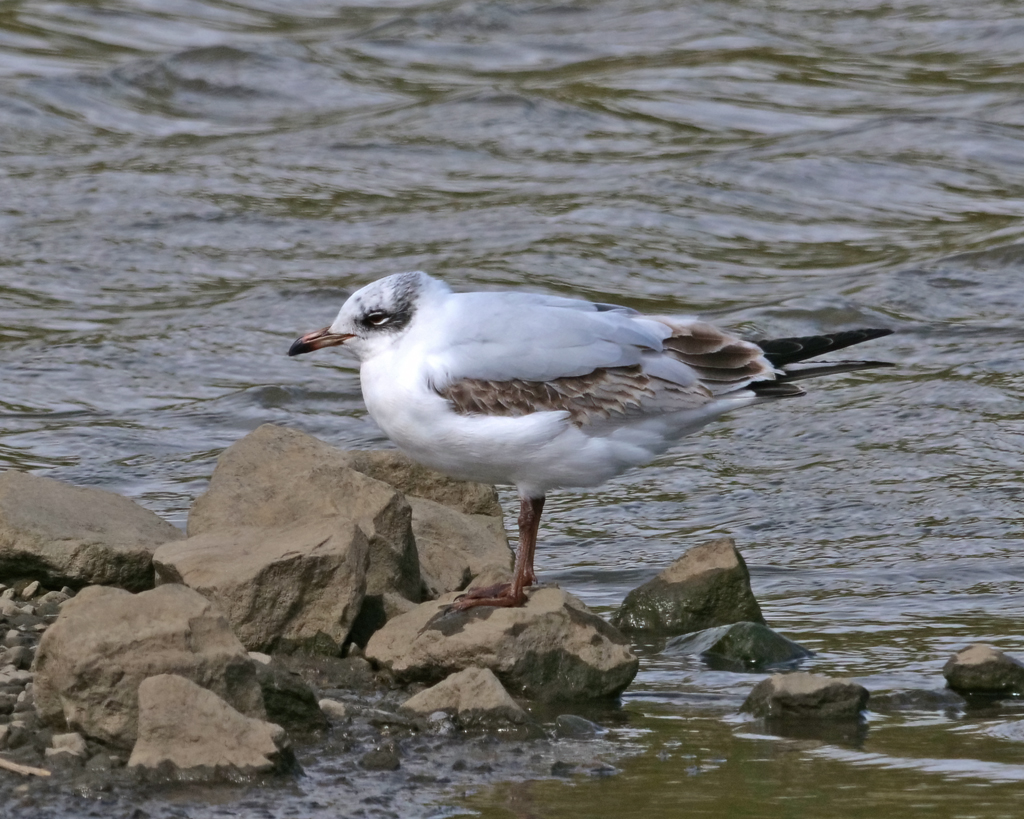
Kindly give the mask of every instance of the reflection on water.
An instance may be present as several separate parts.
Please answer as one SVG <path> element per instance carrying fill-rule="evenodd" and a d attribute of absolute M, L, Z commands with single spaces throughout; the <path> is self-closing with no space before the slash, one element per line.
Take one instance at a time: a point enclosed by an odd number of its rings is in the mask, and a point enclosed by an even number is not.
<path fill-rule="evenodd" d="M 461 287 L 520 287 L 592 297 L 661 312 L 703 313 L 755 337 L 888 325 L 899 334 L 871 343 L 870 355 L 899 362 L 898 369 L 819 381 L 805 400 L 754 409 L 713 426 L 653 464 L 588 493 L 560 492 L 549 500 L 537 567 L 604 611 L 692 544 L 722 533 L 738 539 L 769 623 L 817 653 L 803 669 L 855 676 L 874 691 L 941 688 L 941 665 L 952 651 L 978 639 L 1024 655 L 1020 495 L 1024 423 L 1020 420 L 1024 170 L 1023 20 L 1014 4 L 749 2 L 428 3 L 243 0 L 37 4 L 16 0 L 0 5 L 0 464 L 125 493 L 181 525 L 221 449 L 264 421 L 294 425 L 347 448 L 387 445 L 363 411 L 355 369 L 339 356 L 293 361 L 283 355 L 296 333 L 327 322 L 350 290 L 385 273 L 422 267 Z M 730 717 L 757 677 L 711 670 L 692 658 L 669 657 L 644 645 L 642 671 L 625 699 L 631 754 L 617 776 L 569 785 L 554 780 L 478 791 L 469 801 L 482 815 L 763 815 L 804 815 L 824 800 L 841 816 L 917 814 L 991 817 L 1015 814 L 1024 746 L 1014 703 L 993 712 L 931 710 L 877 714 L 859 738 L 771 738 Z"/>

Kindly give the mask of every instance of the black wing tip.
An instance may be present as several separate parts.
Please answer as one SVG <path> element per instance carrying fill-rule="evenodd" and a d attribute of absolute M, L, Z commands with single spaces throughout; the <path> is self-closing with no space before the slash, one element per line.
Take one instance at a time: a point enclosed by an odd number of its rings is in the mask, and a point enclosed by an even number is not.
<path fill-rule="evenodd" d="M 833 333 L 802 337 L 792 337 L 764 340 L 755 342 L 762 350 L 766 358 L 776 367 L 801 361 L 858 344 L 893 334 L 894 330 L 887 328 L 862 328 Z"/>

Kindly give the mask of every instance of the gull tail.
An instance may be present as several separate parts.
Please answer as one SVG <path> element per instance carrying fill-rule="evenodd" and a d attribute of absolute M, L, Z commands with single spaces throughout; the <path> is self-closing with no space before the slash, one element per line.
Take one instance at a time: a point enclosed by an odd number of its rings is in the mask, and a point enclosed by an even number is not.
<path fill-rule="evenodd" d="M 751 383 L 748 388 L 761 397 L 771 398 L 791 397 L 804 394 L 803 390 L 792 382 L 808 378 L 872 368 L 891 367 L 896 365 L 890 362 L 866 360 L 851 360 L 811 362 L 805 360 L 822 354 L 852 346 L 859 343 L 890 335 L 894 331 L 887 329 L 859 329 L 815 336 L 775 339 L 755 342 L 763 351 L 765 358 L 781 372 L 774 380 Z"/>

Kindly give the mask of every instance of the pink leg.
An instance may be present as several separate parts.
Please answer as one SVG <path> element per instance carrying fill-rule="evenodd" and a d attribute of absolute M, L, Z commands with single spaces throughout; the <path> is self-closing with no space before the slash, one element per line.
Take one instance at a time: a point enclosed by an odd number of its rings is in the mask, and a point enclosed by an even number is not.
<path fill-rule="evenodd" d="M 512 583 L 498 585 L 476 590 L 461 597 L 452 604 L 449 610 L 460 611 L 479 606 L 513 607 L 520 606 L 525 600 L 524 588 L 536 582 L 536 575 L 533 568 L 534 555 L 540 519 L 545 498 L 535 499 L 521 498 L 521 509 L 519 519 L 519 537 Z"/>

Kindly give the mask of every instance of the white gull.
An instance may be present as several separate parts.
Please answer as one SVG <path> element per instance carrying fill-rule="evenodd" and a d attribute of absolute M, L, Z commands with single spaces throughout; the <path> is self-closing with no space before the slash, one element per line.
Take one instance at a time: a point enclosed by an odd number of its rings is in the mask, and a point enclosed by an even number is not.
<path fill-rule="evenodd" d="M 591 487 L 658 456 L 675 443 L 725 413 L 745 406 L 804 394 L 794 380 L 891 364 L 872 361 L 805 362 L 807 358 L 889 334 L 891 330 L 863 329 L 809 337 L 750 342 L 693 317 L 644 315 L 625 307 L 523 292 L 454 292 L 443 282 L 418 271 L 387 276 L 351 294 L 331 326 L 299 337 L 288 352 L 291 356 L 342 344 L 359 358 L 362 394 L 371 417 L 398 447 L 417 461 L 458 479 L 516 486 L 520 496 L 519 539 L 512 583 L 471 592 L 454 605 L 459 610 L 481 605 L 519 606 L 524 600 L 524 588 L 537 581 L 533 566 L 538 526 L 546 492 L 557 487 Z"/>

